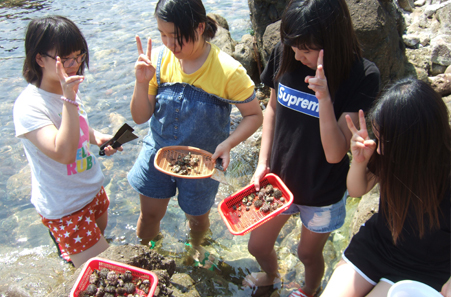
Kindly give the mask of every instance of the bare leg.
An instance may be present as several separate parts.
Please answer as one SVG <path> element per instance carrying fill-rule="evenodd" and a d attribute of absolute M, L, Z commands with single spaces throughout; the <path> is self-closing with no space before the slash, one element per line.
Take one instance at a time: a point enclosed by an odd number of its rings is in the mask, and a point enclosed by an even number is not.
<path fill-rule="evenodd" d="M 279 215 L 255 229 L 251 233 L 248 248 L 249 252 L 254 256 L 264 272 L 255 274 L 248 275 L 243 282 L 243 285 L 248 286 L 264 286 L 273 285 L 280 276 L 278 270 L 277 255 L 274 246 L 280 231 L 290 217 L 289 215 Z"/>
<path fill-rule="evenodd" d="M 106 212 L 100 216 L 96 221 L 96 223 L 101 232 L 102 235 L 104 235 L 104 232 L 107 226 L 108 220 L 108 211 L 104 211 Z"/>
<path fill-rule="evenodd" d="M 392 285 L 386 282 L 382 281 L 380 281 L 366 297 L 386 297 L 389 290 Z"/>
<path fill-rule="evenodd" d="M 359 274 L 356 271 L 353 266 L 341 260 L 337 267 L 334 271 L 321 296 L 322 297 L 362 297 L 367 295 L 374 286 L 365 279 Z M 386 293 L 382 296 L 386 297 Z"/>
<path fill-rule="evenodd" d="M 101 236 L 100 240 L 93 246 L 85 251 L 77 254 L 71 254 L 70 257 L 76 269 L 77 268 L 81 266 L 81 265 L 91 258 L 96 256 L 103 252 L 104 251 L 109 247 L 109 245 L 103 236 Z"/>
<path fill-rule="evenodd" d="M 302 227 L 300 243 L 298 247 L 298 256 L 300 260 L 304 265 L 305 269 L 305 285 L 302 289 L 306 294 L 313 295 L 319 287 L 324 273 L 325 267 L 323 255 L 323 249 L 330 233 L 316 233 L 309 230 L 303 225 Z"/>
<path fill-rule="evenodd" d="M 160 199 L 152 198 L 139 194 L 140 198 L 141 210 L 140 215 L 138 219 L 136 232 L 138 237 L 141 239 L 141 244 L 146 245 L 153 239 L 157 236 L 160 230 L 160 221 L 164 216 L 166 212 L 167 206 L 169 204 L 170 198 L 164 199 Z"/>
<path fill-rule="evenodd" d="M 192 247 L 196 247 L 200 246 L 206 233 L 208 232 L 210 225 L 209 217 L 209 213 L 210 211 L 206 212 L 208 213 L 198 216 L 194 216 L 186 214 L 185 214 L 188 220 L 189 224 L 190 231 L 191 243 L 194 246 Z"/>

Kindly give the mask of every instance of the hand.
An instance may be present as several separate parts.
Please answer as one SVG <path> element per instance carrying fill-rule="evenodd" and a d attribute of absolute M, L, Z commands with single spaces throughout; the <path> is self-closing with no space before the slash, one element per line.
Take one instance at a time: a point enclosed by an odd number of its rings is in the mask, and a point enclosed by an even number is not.
<path fill-rule="evenodd" d="M 154 75 L 156 70 L 151 61 L 151 57 L 152 43 L 150 37 L 148 40 L 146 53 L 144 56 L 141 40 L 139 36 L 136 36 L 136 40 L 138 52 L 139 56 L 135 64 L 135 75 L 137 83 L 147 83 L 151 80 Z"/>
<path fill-rule="evenodd" d="M 68 98 L 67 99 L 75 101 L 78 90 L 79 84 L 84 80 L 83 76 L 76 75 L 72 76 L 69 77 L 66 72 L 61 62 L 60 56 L 56 56 L 56 72 L 60 80 L 61 85 L 64 97 Z"/>
<path fill-rule="evenodd" d="M 110 140 L 110 139 L 114 137 L 111 135 L 101 133 L 95 130 L 94 131 L 94 135 L 96 144 L 100 147 L 102 144 Z M 123 151 L 122 145 L 116 149 L 112 148 L 111 145 L 108 145 L 108 146 L 104 148 L 104 151 L 106 156 L 110 156 L 114 154 L 118 151 Z"/>
<path fill-rule="evenodd" d="M 361 110 L 359 110 L 359 118 L 360 130 L 357 130 L 350 116 L 348 115 L 344 116 L 346 117 L 347 126 L 352 133 L 351 144 L 350 146 L 353 157 L 353 161 L 354 160 L 359 163 L 363 162 L 367 162 L 373 153 L 376 147 L 376 144 L 374 140 L 369 139 L 364 116 L 364 112 Z"/>
<path fill-rule="evenodd" d="M 228 146 L 223 142 L 217 146 L 213 155 L 212 156 L 212 161 L 215 162 L 217 158 L 221 158 L 222 160 L 222 165 L 224 169 L 225 172 L 230 162 L 230 153 L 231 147 Z"/>
<path fill-rule="evenodd" d="M 448 278 L 448 280 L 443 286 L 440 293 L 445 297 L 451 297 L 451 276 L 449 280 Z"/>
<path fill-rule="evenodd" d="M 254 184 L 256 191 L 258 191 L 260 190 L 260 186 L 259 182 L 266 174 L 270 172 L 270 168 L 264 164 L 258 164 L 253 176 L 251 180 L 251 184 Z"/>
<path fill-rule="evenodd" d="M 317 67 L 315 76 L 307 76 L 305 79 L 305 83 L 308 83 L 308 88 L 309 88 L 315 92 L 315 96 L 320 100 L 330 98 L 329 89 L 328 90 L 327 79 L 324 71 L 323 64 L 324 50 L 320 50 L 318 57 L 317 63 Z"/>

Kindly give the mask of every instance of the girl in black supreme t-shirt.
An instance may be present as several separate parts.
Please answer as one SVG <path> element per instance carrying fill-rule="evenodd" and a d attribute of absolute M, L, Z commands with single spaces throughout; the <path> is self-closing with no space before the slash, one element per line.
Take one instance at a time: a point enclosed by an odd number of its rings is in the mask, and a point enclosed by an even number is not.
<path fill-rule="evenodd" d="M 370 113 L 369 117 L 377 140 L 369 140 L 362 111 L 360 117 L 360 130 L 356 129 L 350 118 L 346 119 L 353 134 L 351 141 L 351 149 L 353 157 L 347 180 L 347 184 L 350 195 L 357 197 L 365 194 L 378 182 L 380 189 L 380 201 L 379 212 L 367 221 L 353 238 L 344 253 L 343 259 L 333 274 L 322 296 L 334 297 L 347 296 L 386 296 L 391 284 L 405 279 L 423 282 L 441 292 L 445 296 L 451 297 L 450 285 L 443 286 L 450 277 L 450 185 L 451 159 L 451 128 L 449 124 L 448 110 L 442 99 L 426 83 L 413 79 L 406 79 L 395 84 L 384 93 Z"/>
<path fill-rule="evenodd" d="M 271 88 L 271 94 L 264 118 L 262 142 L 258 165 L 252 181 L 259 190 L 259 179 L 269 172 L 278 174 L 294 195 L 294 202 L 287 211 L 254 230 L 251 234 L 248 249 L 257 260 L 264 272 L 247 276 L 243 283 L 252 286 L 264 286 L 277 282 L 279 277 L 276 251 L 274 245 L 280 231 L 291 214 L 299 213 L 303 224 L 297 253 L 305 268 L 305 286 L 293 292 L 291 296 L 311 296 L 317 291 L 324 273 L 324 262 L 322 251 L 330 232 L 342 226 L 345 218 L 346 188 L 346 176 L 349 168 L 348 151 L 352 134 L 346 126 L 345 114 L 349 114 L 353 121 L 358 122 L 358 111 L 370 107 L 379 90 L 379 71 L 375 65 L 362 57 L 345 0 L 298 0 L 290 2 L 283 15 L 280 29 L 282 42 L 276 46 L 261 77 L 262 82 Z"/>

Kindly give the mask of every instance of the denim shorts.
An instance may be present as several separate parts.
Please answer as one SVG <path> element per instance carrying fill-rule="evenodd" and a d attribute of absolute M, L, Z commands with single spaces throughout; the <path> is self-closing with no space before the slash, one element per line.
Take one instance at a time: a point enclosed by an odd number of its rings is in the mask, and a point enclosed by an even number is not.
<path fill-rule="evenodd" d="M 148 197 L 160 199 L 166 199 L 175 196 L 178 189 L 178 203 L 182 210 L 187 214 L 195 216 L 203 215 L 209 211 L 213 205 L 220 183 L 210 178 L 200 179 L 187 179 L 170 176 L 159 171 L 154 167 L 155 150 L 144 144 L 142 149 L 134 165 L 128 174 L 128 180 L 130 185 L 140 194 Z"/>
<path fill-rule="evenodd" d="M 348 195 L 347 190 L 340 201 L 334 204 L 327 206 L 320 207 L 299 205 L 297 204 L 293 204 L 285 211 L 281 214 L 290 215 L 300 213 L 300 217 L 303 225 L 308 229 L 313 232 L 318 233 L 328 233 L 333 231 L 341 227 L 344 223 L 346 215 L 346 199 Z"/>

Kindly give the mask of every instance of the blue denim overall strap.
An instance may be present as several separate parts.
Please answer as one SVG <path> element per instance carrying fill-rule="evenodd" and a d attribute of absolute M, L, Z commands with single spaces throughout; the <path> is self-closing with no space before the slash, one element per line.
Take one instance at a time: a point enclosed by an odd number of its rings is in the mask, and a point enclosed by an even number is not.
<path fill-rule="evenodd" d="M 163 55 L 167 48 L 162 48 L 159 53 L 156 70 L 156 77 L 158 85 L 156 100 L 155 110 L 150 122 L 149 136 L 147 140 L 157 150 L 163 146 L 176 145 L 188 145 L 204 149 L 213 153 L 217 145 L 223 141 L 229 136 L 231 104 L 236 102 L 206 92 L 201 89 L 186 83 L 161 83 L 161 63 Z"/>

